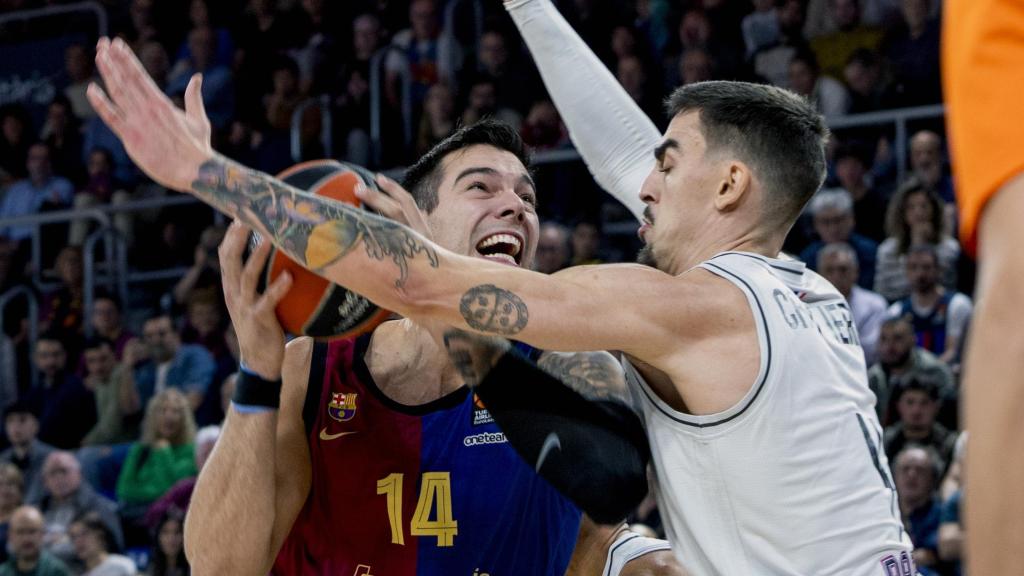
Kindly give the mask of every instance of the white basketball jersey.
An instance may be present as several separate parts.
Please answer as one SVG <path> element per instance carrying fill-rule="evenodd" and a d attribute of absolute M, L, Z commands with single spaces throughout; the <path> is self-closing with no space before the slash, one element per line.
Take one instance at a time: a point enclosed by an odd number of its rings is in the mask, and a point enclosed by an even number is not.
<path fill-rule="evenodd" d="M 882 431 L 876 417 L 860 342 L 846 301 L 833 286 L 799 262 L 769 259 L 749 253 L 728 252 L 701 263 L 701 267 L 735 284 L 746 296 L 755 319 L 760 347 L 760 371 L 748 394 L 732 408 L 716 414 L 696 416 L 675 411 L 655 395 L 632 365 L 625 361 L 627 379 L 647 429 L 656 474 L 659 509 L 675 554 L 693 575 L 761 576 L 794 575 L 900 576 L 914 574 L 910 553 L 913 547 L 902 525 L 893 481 L 881 443 Z M 750 350 L 735 350 L 735 355 L 751 354 Z"/>

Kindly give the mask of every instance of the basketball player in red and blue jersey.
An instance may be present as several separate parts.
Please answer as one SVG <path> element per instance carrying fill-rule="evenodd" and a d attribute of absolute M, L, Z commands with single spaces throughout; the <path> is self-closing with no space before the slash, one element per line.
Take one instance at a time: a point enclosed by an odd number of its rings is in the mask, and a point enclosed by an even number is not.
<path fill-rule="evenodd" d="M 595 574 L 604 569 L 610 543 L 622 540 L 621 528 L 581 524 L 580 512 L 515 453 L 482 404 L 471 393 L 449 361 L 438 335 L 444 330 L 397 319 L 361 337 L 324 343 L 305 338 L 277 347 L 284 337 L 272 311 L 282 284 L 272 285 L 262 299 L 255 293 L 256 277 L 266 256 L 266 244 L 242 269 L 241 256 L 245 235 L 233 229 L 222 248 L 225 293 L 247 368 L 267 377 L 283 376 L 280 410 L 252 413 L 236 405 L 230 412 L 225 431 L 198 484 L 185 533 L 192 565 L 203 573 L 240 574 L 378 576 L 530 574 L 534 575 Z M 402 219 L 454 251 L 515 266 L 531 266 L 537 234 L 536 196 L 519 135 L 502 123 L 484 122 L 457 131 L 408 171 L 405 184 L 415 197 L 394 198 L 379 192 L 366 200 L 383 213 Z M 619 574 L 680 574 L 666 546 L 652 545 L 649 552 L 628 563 Z M 598 387 L 610 378 L 624 387 L 622 372 L 608 353 L 585 353 L 586 373 Z M 545 355 L 525 350 L 549 369 L 565 366 L 564 355 Z"/>

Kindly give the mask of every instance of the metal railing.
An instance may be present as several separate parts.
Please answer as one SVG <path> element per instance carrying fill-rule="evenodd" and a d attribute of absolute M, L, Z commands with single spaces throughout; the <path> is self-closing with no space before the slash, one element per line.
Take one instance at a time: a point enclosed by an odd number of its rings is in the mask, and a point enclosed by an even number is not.
<path fill-rule="evenodd" d="M 38 300 L 34 292 L 30 287 L 22 285 L 14 287 L 0 295 L 0 319 L 4 318 L 7 307 L 12 301 L 21 296 L 28 300 L 28 311 L 29 323 L 28 323 L 30 350 L 34 350 L 34 345 L 38 338 L 38 323 L 39 309 Z M 30 370 L 31 376 L 31 382 L 33 387 L 37 384 L 38 378 L 37 370 Z"/>
<path fill-rule="evenodd" d="M 467 0 L 472 2 L 472 6 L 474 21 L 474 36 L 472 45 L 477 49 L 484 29 L 484 20 L 483 7 L 480 0 Z M 455 25 L 455 15 L 456 11 L 466 0 L 450 0 L 444 10 L 444 30 L 454 35 Z"/>
<path fill-rule="evenodd" d="M 91 13 L 96 17 L 99 36 L 106 36 L 108 32 L 108 21 L 106 12 L 98 2 L 86 1 L 71 4 L 50 6 L 36 9 L 20 10 L 0 15 L 0 27 L 9 22 L 31 20 L 80 12 Z"/>
<path fill-rule="evenodd" d="M 370 133 L 371 157 L 376 167 L 381 165 L 383 155 L 381 118 L 382 108 L 383 75 L 382 70 L 387 55 L 392 52 L 397 52 L 405 57 L 404 51 L 399 47 L 392 44 L 378 50 L 371 59 L 370 66 Z M 404 145 L 406 150 L 411 149 L 413 139 L 412 130 L 412 83 L 410 70 L 407 65 L 402 67 L 400 74 L 402 82 L 402 108 Z"/>
<path fill-rule="evenodd" d="M 892 124 L 896 127 L 893 145 L 893 151 L 896 161 L 898 181 L 903 181 L 907 171 L 909 145 L 908 122 L 919 120 L 942 118 L 945 114 L 945 106 L 937 103 L 936 105 L 913 107 L 850 115 L 825 120 L 832 131 L 844 129 Z"/>

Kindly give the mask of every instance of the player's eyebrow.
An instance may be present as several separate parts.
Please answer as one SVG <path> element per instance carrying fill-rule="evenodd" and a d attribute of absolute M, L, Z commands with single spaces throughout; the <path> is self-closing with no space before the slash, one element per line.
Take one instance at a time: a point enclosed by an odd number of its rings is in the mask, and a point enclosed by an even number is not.
<path fill-rule="evenodd" d="M 679 149 L 679 143 L 674 139 L 668 138 L 654 149 L 654 155 L 658 163 L 662 163 L 666 152 L 670 149 Z"/>
<path fill-rule="evenodd" d="M 470 167 L 459 173 L 453 185 L 457 185 L 460 180 L 466 177 L 476 174 L 481 174 L 489 176 L 498 176 L 500 175 L 499 171 L 489 167 Z M 525 184 L 530 186 L 536 192 L 536 186 L 530 174 L 525 172 L 519 176 L 519 184 Z"/>

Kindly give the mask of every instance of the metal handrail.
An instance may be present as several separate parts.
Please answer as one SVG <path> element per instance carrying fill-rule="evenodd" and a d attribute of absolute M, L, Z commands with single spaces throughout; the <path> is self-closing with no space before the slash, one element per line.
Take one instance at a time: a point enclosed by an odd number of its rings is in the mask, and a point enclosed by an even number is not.
<path fill-rule="evenodd" d="M 301 162 L 303 158 L 302 149 L 302 126 L 303 116 L 306 110 L 314 106 L 319 107 L 321 112 L 321 129 L 320 140 L 323 147 L 324 157 L 329 158 L 333 157 L 333 131 L 329 97 L 325 94 L 317 98 L 309 98 L 298 105 L 292 115 L 290 133 L 290 148 L 293 162 Z"/>
<path fill-rule="evenodd" d="M 99 36 L 106 36 L 108 32 L 108 21 L 106 12 L 99 3 L 91 1 L 85 1 L 72 4 L 60 5 L 27 10 L 22 10 L 0 15 L 0 25 L 13 21 L 28 20 L 77 12 L 91 12 L 96 16 Z"/>
<path fill-rule="evenodd" d="M 0 230 L 13 225 L 23 226 L 32 224 L 31 247 L 32 279 L 37 287 L 44 288 L 52 285 L 43 281 L 42 276 L 42 251 L 41 226 L 49 224 L 62 223 L 85 219 L 91 219 L 97 222 L 101 227 L 109 225 L 110 219 L 103 211 L 93 208 L 86 209 L 53 211 L 16 217 L 0 218 Z"/>
<path fill-rule="evenodd" d="M 390 52 L 395 51 L 405 56 L 404 50 L 397 45 L 391 44 L 380 49 L 372 56 L 370 64 L 370 126 L 371 156 L 376 166 L 380 166 L 382 157 L 381 134 L 381 103 L 382 81 L 381 67 L 383 66 L 385 56 Z M 402 108 L 405 145 L 407 149 L 411 148 L 412 142 L 412 114 L 411 73 L 406 65 L 400 73 L 402 80 Z"/>
<path fill-rule="evenodd" d="M 897 180 L 902 182 L 907 172 L 908 144 L 909 137 L 907 127 L 909 121 L 944 117 L 945 111 L 945 106 L 937 103 L 936 105 L 922 106 L 842 116 L 827 120 L 828 127 L 833 130 L 864 126 L 894 123 L 895 125 L 894 152 L 897 165 Z"/>
<path fill-rule="evenodd" d="M 474 37 L 473 46 L 478 48 L 480 39 L 483 33 L 484 23 L 483 7 L 480 0 L 471 0 L 474 18 Z M 454 25 L 454 17 L 456 10 L 465 0 L 452 0 L 445 6 L 444 23 L 444 30 L 453 35 Z"/>
<path fill-rule="evenodd" d="M 38 337 L 38 327 L 39 307 L 38 300 L 34 291 L 27 286 L 21 285 L 10 288 L 2 294 L 0 294 L 0 320 L 4 319 L 7 306 L 12 300 L 18 296 L 23 295 L 28 299 L 29 335 L 29 349 L 33 350 Z M 38 375 L 36 370 L 30 370 L 32 386 L 34 387 L 38 381 Z"/>

